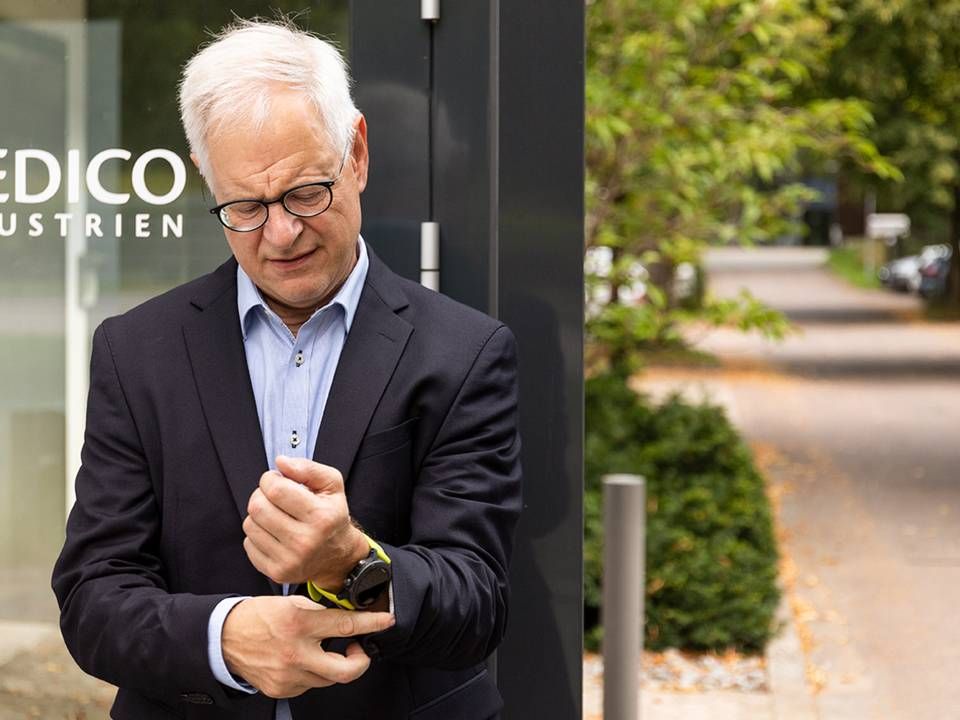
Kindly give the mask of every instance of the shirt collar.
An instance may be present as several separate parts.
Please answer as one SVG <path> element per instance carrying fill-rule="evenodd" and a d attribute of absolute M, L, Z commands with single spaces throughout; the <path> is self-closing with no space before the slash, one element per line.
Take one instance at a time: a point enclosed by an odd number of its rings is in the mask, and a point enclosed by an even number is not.
<path fill-rule="evenodd" d="M 344 310 L 345 331 L 349 333 L 359 302 L 360 297 L 369 267 L 369 259 L 362 236 L 358 236 L 359 256 L 353 269 L 333 299 L 318 311 L 339 304 Z M 237 269 L 237 300 L 239 317 L 244 340 L 246 340 L 249 324 L 256 313 L 251 314 L 252 310 L 258 306 L 263 308 L 265 312 L 272 312 L 266 304 L 258 288 L 238 264 Z"/>

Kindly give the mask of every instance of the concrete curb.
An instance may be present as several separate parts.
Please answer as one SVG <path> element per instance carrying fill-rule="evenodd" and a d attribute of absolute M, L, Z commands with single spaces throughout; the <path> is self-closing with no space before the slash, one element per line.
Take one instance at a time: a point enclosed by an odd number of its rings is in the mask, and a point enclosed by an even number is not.
<path fill-rule="evenodd" d="M 768 644 L 766 651 L 766 659 L 770 694 L 776 720 L 817 720 L 818 716 L 814 699 L 809 690 L 806 681 L 804 652 L 784 593 L 777 611 L 777 621 L 781 624 L 782 630 L 775 639 Z"/>

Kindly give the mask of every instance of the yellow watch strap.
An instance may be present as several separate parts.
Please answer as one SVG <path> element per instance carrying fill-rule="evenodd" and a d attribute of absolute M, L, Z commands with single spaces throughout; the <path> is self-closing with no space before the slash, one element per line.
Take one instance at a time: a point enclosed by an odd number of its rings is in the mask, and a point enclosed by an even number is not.
<path fill-rule="evenodd" d="M 321 602 L 322 599 L 325 599 L 344 609 L 351 611 L 357 609 L 347 600 L 338 598 L 335 594 L 315 586 L 312 581 L 308 581 L 307 586 L 307 590 L 310 597 L 314 602 Z"/>
<path fill-rule="evenodd" d="M 391 559 L 387 555 L 381 546 L 374 540 L 365 534 L 364 536 L 371 548 L 376 551 L 378 557 L 387 564 L 391 564 Z"/>
<path fill-rule="evenodd" d="M 340 598 L 334 593 L 325 590 L 316 586 L 312 581 L 307 581 L 307 590 L 310 597 L 313 601 L 320 602 L 323 598 L 346 610 L 356 610 L 356 607 L 348 600 Z M 364 533 L 363 535 L 371 549 L 375 551 L 378 558 L 388 564 L 392 563 L 390 559 L 386 554 L 382 547 L 374 540 Z"/>

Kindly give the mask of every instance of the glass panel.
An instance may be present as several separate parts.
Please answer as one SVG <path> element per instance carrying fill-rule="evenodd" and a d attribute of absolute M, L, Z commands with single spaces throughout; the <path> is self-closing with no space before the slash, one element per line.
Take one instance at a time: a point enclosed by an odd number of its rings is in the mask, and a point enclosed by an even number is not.
<path fill-rule="evenodd" d="M 158 293 L 213 269 L 229 256 L 220 224 L 206 209 L 213 204 L 190 161 L 179 120 L 176 96 L 180 69 L 207 36 L 207 28 L 220 28 L 234 17 L 270 16 L 274 7 L 285 12 L 309 11 L 296 19 L 299 25 L 346 43 L 347 0 L 308 3 L 169 0 L 131 3 L 120 0 L 39 0 L 30 3 L 0 0 L 0 351 L 0 620 L 56 620 L 57 609 L 49 584 L 50 571 L 63 539 L 63 525 L 77 466 L 84 416 L 90 335 L 99 322 Z"/>

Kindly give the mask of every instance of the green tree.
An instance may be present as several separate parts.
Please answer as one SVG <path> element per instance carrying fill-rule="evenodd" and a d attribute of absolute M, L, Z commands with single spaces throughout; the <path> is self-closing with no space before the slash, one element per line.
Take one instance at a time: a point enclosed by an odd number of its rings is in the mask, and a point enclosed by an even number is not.
<path fill-rule="evenodd" d="M 592 0 L 587 6 L 587 202 L 586 245 L 612 249 L 613 263 L 608 273 L 588 273 L 588 336 L 592 349 L 614 364 L 629 370 L 638 348 L 679 341 L 678 323 L 691 319 L 781 335 L 785 321 L 748 295 L 722 302 L 707 297 L 692 305 L 681 303 L 673 287 L 674 269 L 682 261 L 696 264 L 708 244 L 759 243 L 802 232 L 798 222 L 803 206 L 815 193 L 799 180 L 811 170 L 829 171 L 842 156 L 867 172 L 894 178 L 897 171 L 881 157 L 867 136 L 873 120 L 864 103 L 855 99 L 801 99 L 801 92 L 825 75 L 833 46 L 829 32 L 838 10 L 833 0 L 612 0 Z M 638 305 L 617 302 L 638 262 L 648 269 L 646 301 Z"/>
<path fill-rule="evenodd" d="M 941 240 L 952 244 L 954 261 L 946 302 L 960 308 L 960 141 L 960 3 L 955 0 L 843 0 L 843 12 L 833 19 L 833 31 L 838 41 L 831 64 L 832 70 L 826 90 L 836 96 L 852 94 L 869 101 L 876 123 L 870 130 L 871 141 L 901 169 L 908 182 L 891 183 L 875 177 L 860 178 L 860 183 L 876 188 L 880 209 L 908 212 L 916 225 L 934 225 L 933 237 L 942 232 Z M 949 223 L 936 222 L 949 217 Z"/>

